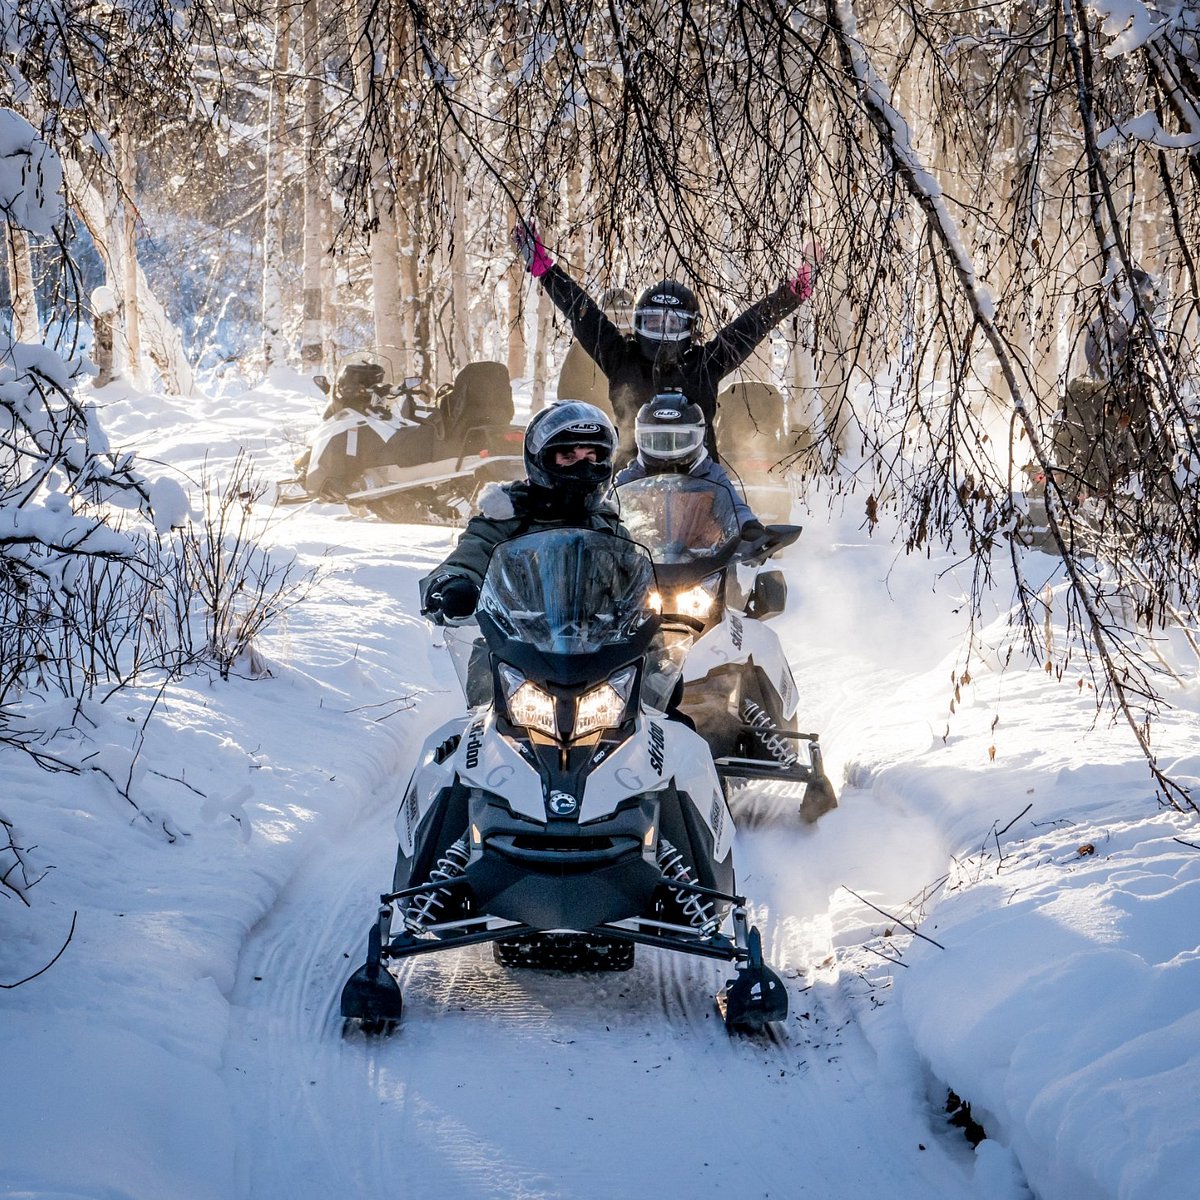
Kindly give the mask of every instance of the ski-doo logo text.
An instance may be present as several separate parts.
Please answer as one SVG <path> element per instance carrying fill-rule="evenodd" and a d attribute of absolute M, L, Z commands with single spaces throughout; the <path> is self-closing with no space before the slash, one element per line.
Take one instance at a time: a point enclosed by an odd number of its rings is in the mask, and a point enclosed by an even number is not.
<path fill-rule="evenodd" d="M 469 729 L 465 755 L 465 766 L 467 770 L 474 770 L 478 765 L 483 742 L 482 725 L 476 725 Z"/>
<path fill-rule="evenodd" d="M 723 830 L 725 806 L 720 792 L 714 790 L 712 805 L 710 813 L 710 825 L 713 831 L 714 846 L 719 844 Z"/>
<path fill-rule="evenodd" d="M 419 807 L 417 789 L 414 783 L 408 794 L 406 802 L 406 821 L 408 833 L 411 840 L 418 823 Z"/>
<path fill-rule="evenodd" d="M 648 753 L 651 764 L 659 775 L 663 775 L 665 748 L 665 738 L 662 728 L 651 721 L 649 725 L 649 740 Z"/>
<path fill-rule="evenodd" d="M 731 639 L 736 649 L 741 650 L 743 643 L 743 628 L 741 620 L 736 614 L 729 614 L 730 634 Z"/>

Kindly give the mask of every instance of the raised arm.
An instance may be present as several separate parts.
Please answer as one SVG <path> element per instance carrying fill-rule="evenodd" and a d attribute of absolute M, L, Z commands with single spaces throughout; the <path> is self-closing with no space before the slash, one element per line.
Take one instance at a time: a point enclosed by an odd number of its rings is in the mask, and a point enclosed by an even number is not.
<path fill-rule="evenodd" d="M 624 339 L 618 328 L 584 290 L 560 267 L 556 265 L 546 249 L 535 226 L 530 222 L 520 222 L 513 230 L 513 242 L 525 262 L 527 270 L 539 282 L 555 305 L 571 324 L 575 338 L 606 376 L 617 363 L 624 346 Z"/>
<path fill-rule="evenodd" d="M 793 312 L 812 295 L 816 269 L 806 261 L 796 270 L 795 275 L 762 300 L 749 308 L 718 332 L 702 349 L 708 368 L 717 379 L 732 371 L 748 358 L 755 348 L 778 323 Z"/>

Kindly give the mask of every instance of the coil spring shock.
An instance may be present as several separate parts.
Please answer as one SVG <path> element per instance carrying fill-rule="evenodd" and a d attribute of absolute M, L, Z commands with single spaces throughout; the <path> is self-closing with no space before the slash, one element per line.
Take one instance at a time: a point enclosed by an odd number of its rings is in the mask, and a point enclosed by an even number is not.
<path fill-rule="evenodd" d="M 451 888 L 444 887 L 431 890 L 411 898 L 404 914 L 404 921 L 407 928 L 415 932 L 433 923 L 439 909 L 443 907 L 450 896 Z M 463 875 L 471 857 L 465 833 L 458 841 L 451 845 L 437 861 L 429 875 L 430 883 L 446 882 Z"/>
<path fill-rule="evenodd" d="M 684 915 L 692 927 L 703 933 L 712 933 L 721 922 L 711 899 L 675 889 L 670 889 L 679 902 Z M 657 854 L 657 862 L 666 879 L 686 883 L 695 883 L 691 871 L 682 854 L 665 837 L 660 839 Z"/>
<path fill-rule="evenodd" d="M 786 768 L 797 764 L 798 756 L 786 742 L 775 734 L 778 727 L 767 712 L 754 701 L 747 698 L 743 702 L 743 714 L 747 724 L 754 726 L 756 736 L 772 756 Z"/>

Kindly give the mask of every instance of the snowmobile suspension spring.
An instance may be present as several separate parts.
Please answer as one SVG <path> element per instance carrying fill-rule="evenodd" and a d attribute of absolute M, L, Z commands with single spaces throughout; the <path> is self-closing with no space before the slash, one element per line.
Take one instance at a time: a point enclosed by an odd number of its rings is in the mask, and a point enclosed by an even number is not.
<path fill-rule="evenodd" d="M 754 726 L 756 735 L 768 751 L 784 766 L 789 767 L 795 765 L 799 757 L 783 739 L 775 735 L 777 726 L 768 713 L 753 700 L 745 699 L 743 703 L 743 712 L 746 723 Z"/>
<path fill-rule="evenodd" d="M 692 927 L 704 933 L 713 932 L 720 920 L 710 899 L 675 889 L 670 889 L 679 901 L 684 915 Z M 660 838 L 657 854 L 658 864 L 666 879 L 687 883 L 695 882 L 690 869 L 681 853 L 665 838 Z"/>
<path fill-rule="evenodd" d="M 438 910 L 443 907 L 450 894 L 450 888 L 436 888 L 412 898 L 404 914 L 405 925 L 411 931 L 418 931 L 427 925 L 434 923 Z M 470 853 L 465 835 L 444 852 L 430 872 L 429 879 L 430 883 L 446 882 L 463 875 L 469 862 Z"/>

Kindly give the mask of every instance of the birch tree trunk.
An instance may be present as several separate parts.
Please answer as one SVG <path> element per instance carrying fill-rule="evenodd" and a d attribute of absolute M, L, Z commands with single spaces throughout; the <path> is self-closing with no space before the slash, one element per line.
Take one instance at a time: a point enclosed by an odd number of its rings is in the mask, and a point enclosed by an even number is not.
<path fill-rule="evenodd" d="M 508 273 L 507 346 L 507 364 L 510 380 L 525 379 L 528 350 L 524 320 L 524 297 L 523 292 L 526 275 L 524 267 L 515 263 Z"/>
<path fill-rule="evenodd" d="M 373 311 L 377 349 L 390 363 L 393 371 L 403 375 L 405 354 L 400 313 L 399 249 L 395 216 L 395 198 L 385 186 L 377 183 L 372 198 L 374 232 L 371 237 L 370 248 Z M 378 166 L 382 172 L 383 161 L 380 155 Z"/>
<path fill-rule="evenodd" d="M 175 394 L 187 396 L 195 393 L 194 378 L 179 331 L 153 292 L 135 257 L 130 265 L 124 230 L 123 215 L 109 176 L 100 173 L 97 181 L 88 179 L 78 161 L 64 157 L 63 162 L 71 203 L 87 228 L 105 269 L 108 285 L 117 297 L 116 310 L 108 317 L 113 329 L 113 371 L 116 377 L 134 378 L 129 357 L 129 340 L 122 322 L 132 307 L 139 315 L 139 341 L 144 340 L 148 355 L 160 373 L 165 388 Z"/>
<path fill-rule="evenodd" d="M 263 357 L 265 369 L 286 361 L 287 347 L 284 335 L 285 320 L 281 266 L 283 259 L 283 205 L 286 135 L 287 69 L 289 45 L 288 10 L 287 0 L 275 0 L 274 46 L 269 101 L 266 156 L 262 288 Z"/>
<path fill-rule="evenodd" d="M 145 385 L 141 361 L 141 327 L 138 297 L 137 216 L 134 198 L 136 194 L 136 165 L 128 120 L 122 119 L 119 137 L 119 174 L 122 203 L 122 223 L 121 228 L 122 250 L 121 259 L 122 269 L 121 294 L 124 313 L 124 333 L 127 351 L 127 365 L 130 379 L 139 386 Z"/>
<path fill-rule="evenodd" d="M 323 360 L 332 379 L 341 353 L 335 334 L 339 322 L 340 302 L 338 267 L 338 259 L 333 249 L 334 233 L 334 217 L 332 207 L 327 198 L 320 208 L 322 245 L 329 250 L 320 256 L 323 344 Z"/>
<path fill-rule="evenodd" d="M 453 161 L 455 169 L 453 179 L 451 203 L 452 219 L 452 243 L 450 249 L 451 311 L 449 336 L 451 359 L 449 366 L 453 373 L 470 361 L 472 341 L 470 325 L 471 318 L 469 299 L 470 260 L 468 252 L 467 194 L 464 163 L 460 139 L 456 139 Z"/>
<path fill-rule="evenodd" d="M 304 227 L 302 281 L 302 319 L 300 356 L 302 371 L 319 373 L 324 355 L 325 332 L 323 322 L 322 273 L 324 209 L 327 204 L 319 148 L 321 112 L 321 68 L 318 39 L 317 0 L 304 0 L 302 32 L 304 41 L 303 54 L 306 76 L 304 95 Z"/>
<path fill-rule="evenodd" d="M 12 336 L 15 341 L 33 343 L 40 340 L 40 321 L 37 307 L 31 254 L 27 234 L 11 222 L 6 222 L 5 227 L 6 256 L 8 283 L 12 306 Z"/>
<path fill-rule="evenodd" d="M 536 412 L 541 410 L 545 405 L 548 368 L 548 347 L 551 328 L 551 303 L 544 289 L 537 287 L 536 320 L 536 331 L 533 355 L 532 376 L 531 411 Z"/>

